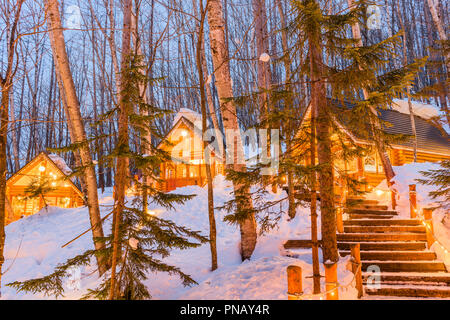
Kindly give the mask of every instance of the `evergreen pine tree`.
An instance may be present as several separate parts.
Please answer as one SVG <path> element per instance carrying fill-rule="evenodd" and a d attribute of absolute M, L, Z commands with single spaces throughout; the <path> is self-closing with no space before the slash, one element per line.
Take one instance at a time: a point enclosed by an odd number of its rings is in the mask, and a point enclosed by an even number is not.
<path fill-rule="evenodd" d="M 439 202 L 440 203 L 440 207 L 447 211 L 445 219 L 445 223 L 450 226 L 450 160 L 441 161 L 439 169 L 434 169 L 427 171 L 419 171 L 425 178 L 416 180 L 420 183 L 425 185 L 436 186 L 436 190 L 430 192 L 429 194 L 433 199 L 442 198 Z"/>
<path fill-rule="evenodd" d="M 129 147 L 125 148 L 119 144 L 113 149 L 111 153 L 98 160 L 106 166 L 110 165 L 119 157 L 127 157 L 134 171 L 144 172 L 154 182 L 150 185 L 139 179 L 135 180 L 137 192 L 143 195 L 143 189 L 149 198 L 148 202 L 137 196 L 127 203 L 125 200 L 121 213 L 117 240 L 118 250 L 116 287 L 113 299 L 144 299 L 152 297 L 144 282 L 147 278 L 149 272 L 166 272 L 180 277 L 185 285 L 194 285 L 195 280 L 178 268 L 164 263 L 163 259 L 169 255 L 171 249 L 186 249 L 196 247 L 209 240 L 198 232 L 178 225 L 171 221 L 157 217 L 143 204 L 154 205 L 172 210 L 175 204 L 183 204 L 195 195 L 181 195 L 173 193 L 164 193 L 159 188 L 159 169 L 162 162 L 170 160 L 170 155 L 147 141 L 150 154 L 142 155 L 139 150 L 134 150 Z M 139 138 L 138 142 L 150 130 L 152 136 L 164 139 L 154 124 L 155 119 L 165 116 L 170 112 L 145 103 L 139 91 L 139 84 L 157 80 L 147 78 L 142 70 L 146 67 L 142 62 L 142 56 L 131 55 L 127 64 L 131 67 L 124 68 L 122 77 L 128 83 L 124 89 L 126 101 L 133 106 L 128 115 L 128 122 L 130 127 L 129 139 Z M 23 281 L 18 281 L 8 284 L 20 291 L 36 293 L 40 292 L 58 297 L 64 294 L 64 280 L 69 274 L 72 267 L 79 267 L 87 265 L 91 262 L 91 257 L 100 256 L 111 261 L 113 249 L 113 233 L 101 240 L 105 242 L 106 246 L 104 250 L 89 250 L 57 266 L 53 273 L 42 278 Z M 101 284 L 96 288 L 91 288 L 85 298 L 108 299 L 111 286 L 111 272 L 107 272 L 102 278 Z M 101 116 L 96 125 L 104 121 L 114 119 L 120 109 L 117 107 Z M 135 178 L 129 174 L 125 178 L 130 181 Z M 105 135 L 99 139 L 107 139 Z"/>

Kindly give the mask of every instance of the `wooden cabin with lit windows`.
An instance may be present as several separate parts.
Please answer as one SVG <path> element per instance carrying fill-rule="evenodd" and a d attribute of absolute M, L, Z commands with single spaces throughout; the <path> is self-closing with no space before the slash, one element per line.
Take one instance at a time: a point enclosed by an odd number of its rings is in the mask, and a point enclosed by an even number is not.
<path fill-rule="evenodd" d="M 160 177 L 162 181 L 159 187 L 163 191 L 168 192 L 180 187 L 195 185 L 202 186 L 206 185 L 207 180 L 201 126 L 201 115 L 189 109 L 182 108 L 175 117 L 172 127 L 166 136 L 157 147 L 170 153 L 171 160 L 162 164 L 160 168 Z M 210 164 L 213 177 L 224 172 L 224 168 L 222 158 L 214 149 L 211 145 L 207 146 L 210 157 Z"/>
<path fill-rule="evenodd" d="M 361 146 L 371 146 L 369 154 L 345 162 L 342 160 L 335 161 L 335 176 L 337 181 L 339 181 L 339 171 L 345 172 L 354 178 L 360 181 L 365 181 L 364 191 L 370 191 L 380 183 L 385 177 L 383 167 L 372 141 L 368 138 L 364 138 L 362 133 L 351 129 L 346 125 L 345 112 L 351 109 L 352 105 L 347 103 L 344 107 L 339 103 L 330 103 L 330 108 L 335 128 L 341 132 L 346 142 Z M 397 135 L 403 135 L 404 139 L 390 143 L 387 152 L 393 166 L 401 166 L 405 164 L 413 162 L 413 146 L 412 129 L 410 115 L 405 113 L 399 112 L 393 108 L 386 110 L 379 110 L 378 114 L 383 124 L 384 129 L 388 134 Z M 450 137 L 443 128 L 440 128 L 426 119 L 416 115 L 414 115 L 417 135 L 417 162 L 438 162 L 443 160 L 450 159 Z M 309 106 L 304 115 L 297 137 L 306 130 L 309 130 L 310 124 L 311 111 Z M 333 143 L 333 154 L 338 154 L 342 151 L 339 143 Z M 331 136 L 332 140 L 337 139 L 337 135 L 335 131 Z M 307 146 L 299 146 L 299 151 L 303 149 Z M 310 160 L 306 158 L 304 160 L 306 164 Z"/>
<path fill-rule="evenodd" d="M 6 183 L 6 205 L 7 209 L 6 224 L 13 222 L 25 216 L 33 215 L 43 208 L 45 204 L 49 206 L 55 206 L 63 208 L 72 208 L 84 205 L 83 194 L 68 176 L 72 171 L 66 164 L 64 160 L 57 155 L 42 152 L 9 178 Z M 31 197 L 28 188 L 33 184 L 41 184 L 46 184 L 45 191 L 38 196 Z"/>

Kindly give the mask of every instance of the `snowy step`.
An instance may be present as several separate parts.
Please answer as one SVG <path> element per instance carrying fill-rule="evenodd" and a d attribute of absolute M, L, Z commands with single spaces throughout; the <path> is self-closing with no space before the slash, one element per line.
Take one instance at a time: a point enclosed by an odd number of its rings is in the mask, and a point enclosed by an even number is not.
<path fill-rule="evenodd" d="M 418 226 L 422 225 L 420 221 L 419 220 L 407 219 L 376 219 L 372 220 L 350 220 L 344 221 L 344 226 L 351 226 L 355 225 L 362 226 Z"/>
<path fill-rule="evenodd" d="M 369 261 L 362 261 L 362 269 L 364 273 L 369 267 L 374 266 L 379 267 L 381 272 L 446 272 L 445 266 L 442 262 L 434 261 L 380 261 L 373 260 Z"/>
<path fill-rule="evenodd" d="M 397 215 L 397 211 L 393 210 L 380 210 L 360 209 L 356 209 L 352 208 L 350 209 L 345 209 L 344 211 L 345 213 L 354 214 L 360 214 L 381 215 Z"/>
<path fill-rule="evenodd" d="M 426 231 L 425 226 L 344 226 L 344 232 L 347 233 L 398 233 L 402 232 L 419 233 L 425 233 Z"/>
<path fill-rule="evenodd" d="M 384 261 L 418 261 L 431 260 L 431 261 L 436 259 L 436 255 L 434 252 L 426 251 L 360 251 L 361 259 L 367 261 L 371 260 Z M 340 256 L 345 256 L 350 254 L 350 251 L 340 251 Z"/>
<path fill-rule="evenodd" d="M 350 209 L 370 210 L 388 210 L 388 206 L 384 205 L 380 205 L 362 204 L 358 204 L 354 206 L 349 207 L 351 208 Z"/>
<path fill-rule="evenodd" d="M 369 295 L 397 296 L 398 297 L 420 297 L 425 298 L 429 297 L 442 298 L 446 298 L 450 297 L 450 288 L 441 288 L 430 286 L 418 286 L 410 287 L 406 288 L 402 286 L 392 285 L 381 285 L 380 289 L 370 289 L 366 288 L 365 293 Z"/>
<path fill-rule="evenodd" d="M 367 242 L 388 241 L 426 241 L 426 234 L 416 233 L 388 233 L 384 234 L 380 233 L 345 233 L 341 234 L 337 234 L 337 241 L 360 242 Z"/>
<path fill-rule="evenodd" d="M 348 206 L 367 205 L 378 205 L 378 200 L 375 200 L 365 199 L 362 197 L 348 197 L 346 201 L 346 205 Z"/>
<path fill-rule="evenodd" d="M 443 285 L 450 286 L 450 273 L 440 273 L 381 273 L 379 280 L 383 283 L 393 283 L 406 284 L 408 283 L 421 285 L 426 284 L 439 285 Z M 373 277 L 373 273 L 362 273 L 363 282 L 366 282 L 369 277 Z"/>
<path fill-rule="evenodd" d="M 360 250 L 365 251 L 375 250 L 376 251 L 407 251 L 412 250 L 410 251 L 426 250 L 426 242 L 360 242 Z M 352 242 L 338 242 L 338 246 L 339 250 L 350 250 Z"/>
<path fill-rule="evenodd" d="M 388 215 L 390 214 L 385 215 L 375 214 L 376 215 L 368 214 L 349 214 L 350 221 L 351 220 L 359 220 L 363 219 L 364 220 L 383 219 L 391 219 L 395 216 L 393 215 Z"/>

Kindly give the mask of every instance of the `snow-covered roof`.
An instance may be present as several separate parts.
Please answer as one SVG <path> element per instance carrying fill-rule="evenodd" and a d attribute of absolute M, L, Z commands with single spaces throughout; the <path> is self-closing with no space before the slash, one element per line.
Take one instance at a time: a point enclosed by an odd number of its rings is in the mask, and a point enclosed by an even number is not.
<path fill-rule="evenodd" d="M 425 119 L 429 119 L 434 117 L 439 116 L 439 108 L 436 106 L 413 101 L 412 104 L 414 114 L 421 117 Z M 397 99 L 393 100 L 392 108 L 397 111 L 404 114 L 410 114 L 408 100 L 404 99 L 403 100 Z"/>
<path fill-rule="evenodd" d="M 179 120 L 183 117 L 189 121 L 201 130 L 202 118 L 201 114 L 191 109 L 185 108 L 181 108 L 175 116 L 175 117 L 173 121 L 172 126 L 175 126 Z M 207 126 L 209 126 L 209 122 L 207 119 Z"/>
<path fill-rule="evenodd" d="M 68 166 L 63 158 L 56 154 L 48 154 L 48 156 L 62 172 L 66 175 L 70 175 L 72 172 L 72 170 Z"/>

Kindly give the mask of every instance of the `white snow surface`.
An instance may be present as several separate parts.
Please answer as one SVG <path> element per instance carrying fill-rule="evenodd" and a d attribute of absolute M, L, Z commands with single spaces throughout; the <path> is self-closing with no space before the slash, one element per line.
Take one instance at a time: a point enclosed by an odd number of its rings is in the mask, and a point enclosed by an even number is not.
<path fill-rule="evenodd" d="M 181 108 L 175 116 L 171 126 L 173 126 L 183 117 L 190 121 L 191 122 L 197 127 L 201 130 L 202 122 L 202 118 L 201 114 L 191 109 L 185 108 Z M 209 120 L 207 120 L 207 124 L 209 125 Z"/>
<path fill-rule="evenodd" d="M 286 299 L 287 284 L 286 267 L 292 264 L 301 266 L 303 270 L 303 286 L 305 295 L 312 293 L 312 279 L 306 277 L 312 275 L 311 250 L 298 250 L 290 253 L 292 257 L 286 257 L 281 245 L 288 239 L 310 239 L 310 223 L 309 208 L 299 208 L 295 219 L 289 222 L 284 214 L 278 228 L 259 238 L 251 261 L 241 262 L 239 251 L 239 229 L 222 221 L 225 213 L 216 210 L 218 259 L 219 267 L 215 272 L 210 272 L 210 256 L 209 245 L 205 244 L 197 248 L 185 250 L 173 250 L 170 256 L 164 259 L 164 262 L 180 267 L 182 271 L 192 276 L 199 284 L 191 287 L 184 287 L 178 277 L 162 273 L 149 273 L 146 283 L 154 299 Z M 66 247 L 61 246 L 89 228 L 88 212 L 86 207 L 67 209 L 51 207 L 47 211 L 43 209 L 39 213 L 14 222 L 6 227 L 6 240 L 3 284 L 45 276 L 53 271 L 55 266 L 93 247 L 90 233 L 83 236 Z M 159 216 L 208 235 L 207 190 L 195 185 L 177 189 L 177 193 L 198 195 L 184 205 L 177 205 L 174 211 L 168 211 L 154 206 L 150 208 Z M 92 265 L 81 270 L 81 283 L 80 291 L 65 281 L 65 299 L 78 299 L 90 288 L 95 288 L 100 282 L 95 271 L 95 264 L 92 260 Z M 338 265 L 338 280 L 343 285 L 351 284 L 339 292 L 341 299 L 353 299 L 357 296 L 352 281 L 353 275 L 348 268 L 348 259 L 341 259 Z M 219 206 L 230 198 L 231 186 L 222 176 L 217 176 L 214 182 L 215 206 Z M 17 293 L 13 288 L 2 286 L 2 299 L 55 299 L 42 294 Z M 101 212 L 102 216 L 110 212 L 113 201 L 112 190 L 108 189 L 100 197 Z M 270 193 L 268 197 L 273 200 L 286 197 L 284 191 L 277 194 Z M 107 219 L 104 228 L 106 234 L 110 231 L 110 219 Z M 325 273 L 321 264 L 321 274 Z"/>
<path fill-rule="evenodd" d="M 435 190 L 437 186 L 430 186 L 421 184 L 415 180 L 425 178 L 420 172 L 439 169 L 440 167 L 439 163 L 425 162 L 423 163 L 412 163 L 393 167 L 395 175 L 392 181 L 395 182 L 394 186 L 398 193 L 397 205 L 398 219 L 410 218 L 409 185 L 416 184 L 416 195 L 419 214 L 421 209 L 426 208 L 434 208 L 439 207 L 439 201 L 445 200 L 439 198 L 433 199 L 429 196 L 429 192 Z M 439 259 L 443 261 L 450 271 L 450 255 L 440 246 L 442 245 L 450 253 L 450 214 L 443 208 L 437 208 L 433 213 L 433 219 L 434 235 L 441 244 L 435 243 L 432 248 L 436 253 Z M 391 199 L 385 179 L 371 192 L 367 196 L 368 199 L 373 199 L 378 200 L 380 204 L 391 205 Z M 377 193 L 377 190 L 385 191 L 381 194 Z"/>
<path fill-rule="evenodd" d="M 56 165 L 65 175 L 70 175 L 72 172 L 71 168 L 69 167 L 63 158 L 56 154 L 49 154 L 48 156 Z"/>
<path fill-rule="evenodd" d="M 420 103 L 421 102 L 412 101 L 412 105 L 414 114 L 423 118 L 428 119 L 439 116 L 439 108 L 435 105 Z M 406 99 L 394 99 L 393 101 L 392 108 L 395 110 L 405 114 L 410 114 L 408 100 Z"/>

